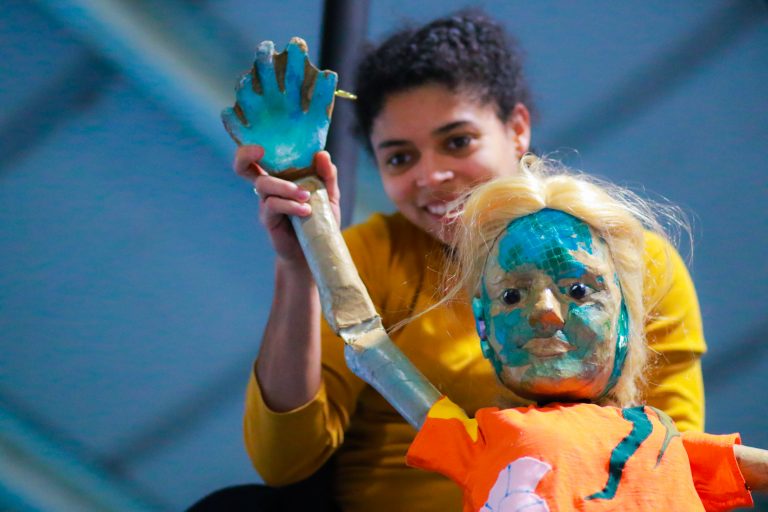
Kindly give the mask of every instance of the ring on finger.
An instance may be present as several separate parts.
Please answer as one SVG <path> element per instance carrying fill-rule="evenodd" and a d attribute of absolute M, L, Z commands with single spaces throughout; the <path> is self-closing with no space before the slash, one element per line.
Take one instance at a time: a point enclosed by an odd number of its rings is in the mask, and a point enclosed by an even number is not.
<path fill-rule="evenodd" d="M 254 194 L 259 202 L 260 203 L 265 203 L 269 197 L 272 197 L 270 195 L 266 195 L 262 196 L 254 186 L 253 190 Z"/>

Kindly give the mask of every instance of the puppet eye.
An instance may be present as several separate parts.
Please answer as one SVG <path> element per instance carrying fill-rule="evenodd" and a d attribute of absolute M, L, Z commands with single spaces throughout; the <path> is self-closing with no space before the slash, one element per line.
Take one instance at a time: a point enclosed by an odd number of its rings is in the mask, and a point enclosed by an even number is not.
<path fill-rule="evenodd" d="M 589 291 L 589 287 L 583 283 L 577 282 L 571 285 L 568 290 L 568 295 L 574 299 L 580 300 L 586 297 Z"/>
<path fill-rule="evenodd" d="M 503 291 L 501 297 L 503 302 L 508 305 L 513 305 L 518 303 L 521 299 L 521 295 L 520 290 L 513 288 L 508 288 Z"/>

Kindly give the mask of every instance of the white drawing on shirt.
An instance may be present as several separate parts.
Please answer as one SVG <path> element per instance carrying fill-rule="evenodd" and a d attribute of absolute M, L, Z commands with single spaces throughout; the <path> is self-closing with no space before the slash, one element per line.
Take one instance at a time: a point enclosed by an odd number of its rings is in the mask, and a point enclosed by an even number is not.
<path fill-rule="evenodd" d="M 550 465 L 533 457 L 525 456 L 513 461 L 500 471 L 496 482 L 491 489 L 486 503 L 479 512 L 549 512 L 549 508 L 546 502 L 534 492 L 540 480 L 552 469 Z"/>

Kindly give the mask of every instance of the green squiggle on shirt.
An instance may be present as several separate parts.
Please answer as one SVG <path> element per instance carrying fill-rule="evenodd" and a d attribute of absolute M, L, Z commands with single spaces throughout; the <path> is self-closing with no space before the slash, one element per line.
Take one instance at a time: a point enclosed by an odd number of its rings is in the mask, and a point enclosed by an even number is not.
<path fill-rule="evenodd" d="M 656 463 L 656 467 L 660 464 L 664 454 L 673 438 L 676 437 L 680 437 L 681 435 L 670 416 L 664 412 L 652 406 L 647 406 L 656 413 L 660 422 L 665 428 L 665 437 L 659 452 Z"/>
<path fill-rule="evenodd" d="M 609 464 L 609 477 L 605 486 L 601 491 L 585 497 L 586 500 L 599 499 L 613 499 L 615 495 L 622 476 L 623 470 L 627 462 L 639 448 L 643 441 L 649 437 L 653 429 L 652 424 L 642 406 L 622 409 L 622 416 L 633 424 L 632 430 L 612 451 Z"/>

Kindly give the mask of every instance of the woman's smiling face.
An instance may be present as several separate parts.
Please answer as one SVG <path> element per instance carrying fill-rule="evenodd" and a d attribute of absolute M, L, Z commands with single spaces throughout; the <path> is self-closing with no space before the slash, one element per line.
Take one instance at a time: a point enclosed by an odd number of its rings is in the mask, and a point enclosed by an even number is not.
<path fill-rule="evenodd" d="M 374 121 L 371 136 L 371 143 L 386 193 L 406 218 L 429 234 L 445 241 L 446 205 L 462 195 L 475 185 L 496 177 L 515 173 L 519 159 L 528 148 L 530 135 L 530 123 L 528 111 L 522 104 L 518 104 L 505 122 L 499 119 L 495 105 L 480 103 L 469 94 L 454 92 L 442 85 L 430 84 L 409 89 L 389 96 Z"/>
<path fill-rule="evenodd" d="M 491 251 L 485 266 L 479 299 L 496 370 L 503 383 L 516 394 L 536 401 L 571 400 L 593 400 L 603 396 L 615 383 L 626 355 L 627 318 L 616 273 L 606 243 L 583 222 L 563 212 L 546 209 L 513 221 L 499 237 Z"/>

